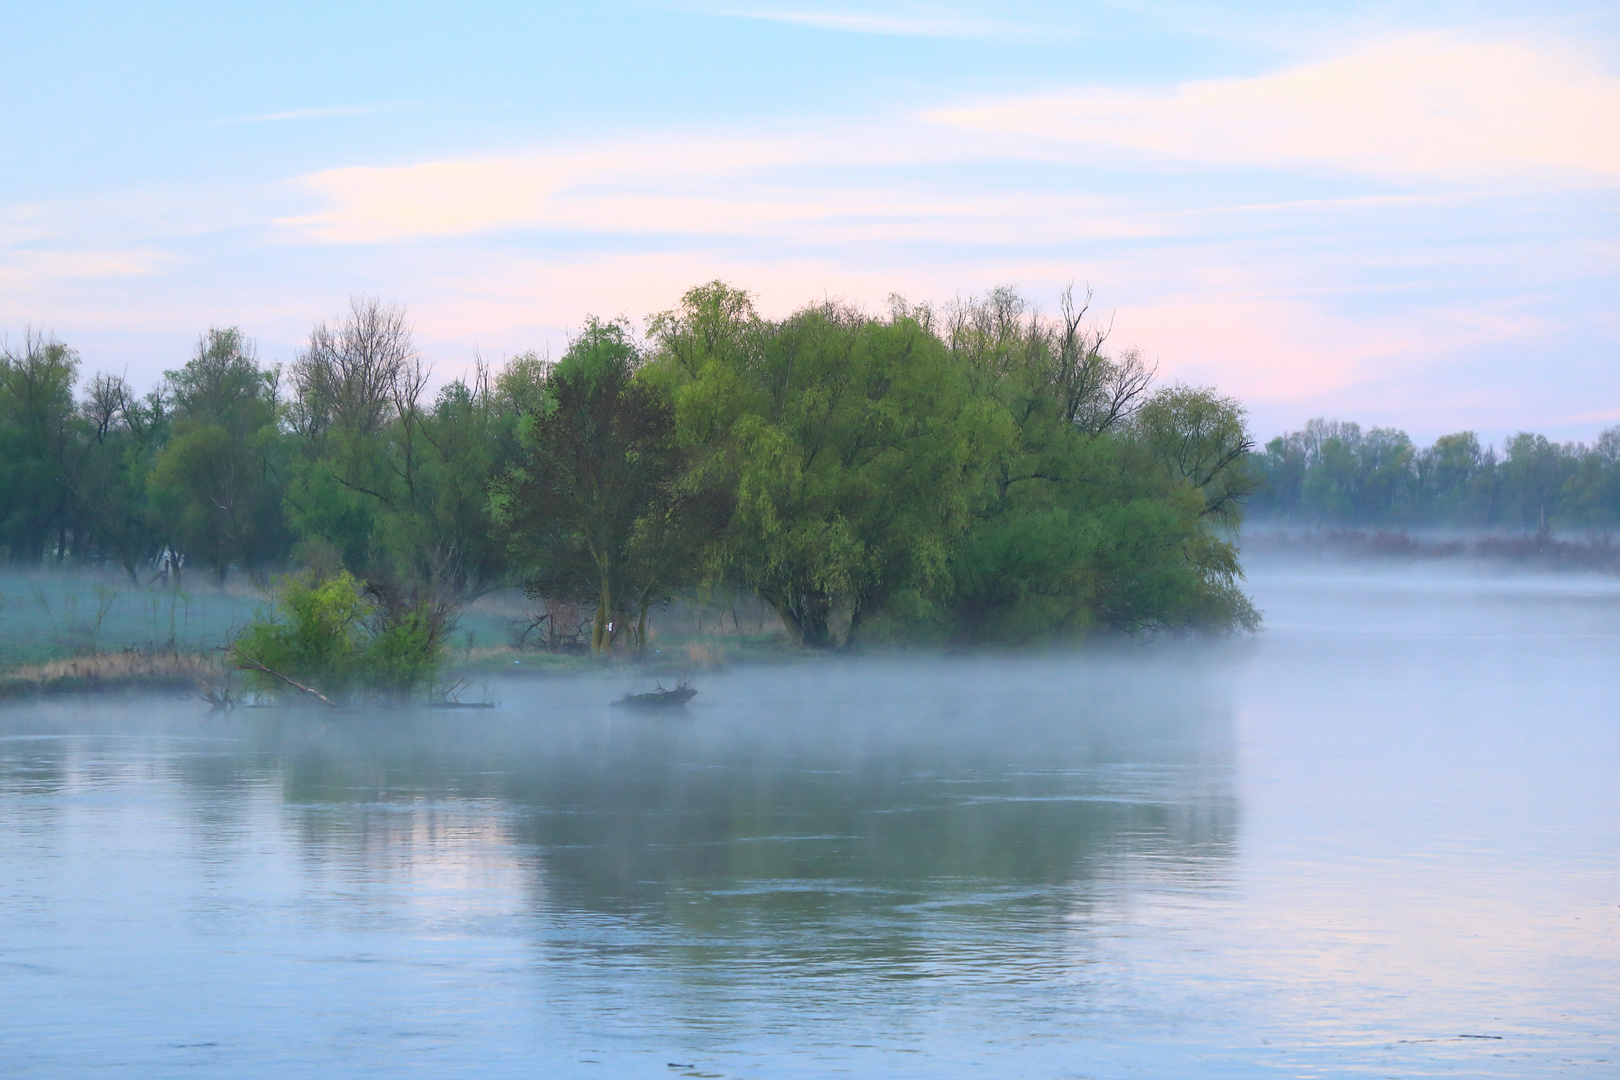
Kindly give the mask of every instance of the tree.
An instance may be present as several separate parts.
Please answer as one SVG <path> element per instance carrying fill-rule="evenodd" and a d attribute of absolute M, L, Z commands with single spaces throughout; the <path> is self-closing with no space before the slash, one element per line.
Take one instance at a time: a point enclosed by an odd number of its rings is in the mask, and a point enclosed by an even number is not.
<path fill-rule="evenodd" d="M 1203 496 L 1201 513 L 1233 528 L 1241 522 L 1243 505 L 1259 481 L 1246 463 L 1254 445 L 1245 425 L 1245 410 L 1235 399 L 1220 396 L 1212 388 L 1194 388 L 1177 385 L 1161 389 L 1150 396 L 1135 413 L 1134 428 L 1153 455 L 1174 479 L 1186 482 Z"/>
<path fill-rule="evenodd" d="M 344 570 L 326 578 L 311 575 L 284 578 L 277 590 L 277 618 L 261 618 L 250 625 L 233 641 L 228 654 L 261 691 L 314 696 L 328 705 L 342 705 L 356 695 L 371 695 L 397 704 L 432 690 L 439 673 L 447 634 L 453 623 L 419 603 L 398 603 L 398 599 L 365 587 Z"/>
<path fill-rule="evenodd" d="M 707 470 L 725 474 L 737 506 L 723 537 L 721 563 L 738 582 L 752 588 L 776 611 L 797 641 L 816 649 L 835 646 L 834 614 L 848 617 L 842 643 L 852 643 L 866 618 L 904 590 L 927 590 L 943 576 L 949 543 L 967 524 L 984 484 L 986 459 L 967 383 L 938 338 L 908 311 L 882 321 L 831 303 L 806 308 L 777 324 L 760 321 L 743 295 L 716 283 L 687 294 L 680 309 L 654 319 L 660 377 L 675 387 L 683 446 L 710 448 Z"/>
<path fill-rule="evenodd" d="M 1417 454 L 1414 460 L 1419 500 L 1427 519 L 1441 521 L 1458 520 L 1465 515 L 1471 487 L 1483 468 L 1483 457 L 1478 439 L 1474 432 L 1466 431 L 1439 437 L 1432 446 Z"/>
<path fill-rule="evenodd" d="M 489 512 L 487 484 L 510 461 L 501 457 L 502 447 L 513 448 L 499 437 L 498 403 L 485 365 L 477 362 L 471 383 L 452 380 L 430 401 L 426 393 L 430 372 L 416 352 L 404 309 L 362 296 L 353 300 L 348 315 L 332 324 L 317 324 L 291 372 L 294 399 L 290 412 L 293 429 L 304 437 L 306 452 L 295 462 L 287 492 L 292 523 L 303 538 L 327 543 L 350 569 L 375 581 L 387 580 L 420 591 L 473 597 L 496 584 L 503 569 L 502 553 Z"/>
<path fill-rule="evenodd" d="M 1086 308 L 1066 293 L 1056 319 L 1043 318 L 1010 289 L 999 289 L 984 298 L 957 302 L 948 315 L 948 339 L 954 357 L 969 371 L 978 394 L 1002 405 L 994 424 L 1007 432 L 992 459 L 993 484 L 971 525 L 951 548 L 950 589 L 942 599 L 950 635 L 961 642 L 1017 642 L 1083 634 L 1100 627 L 1129 632 L 1192 628 L 1215 630 L 1254 625 L 1257 618 L 1235 586 L 1236 555 L 1231 543 L 1211 534 L 1209 523 L 1234 513 L 1247 488 L 1237 472 L 1249 445 L 1236 404 L 1179 387 L 1147 397 L 1153 372 L 1134 351 L 1108 356 L 1105 331 L 1085 326 Z"/>
<path fill-rule="evenodd" d="M 595 603 L 591 649 L 598 654 L 608 651 L 626 630 L 627 616 L 637 619 L 637 649 L 645 644 L 645 610 L 690 567 L 680 527 L 684 460 L 676 443 L 673 403 L 654 384 L 636 377 L 641 360 L 626 323 L 592 320 L 546 379 L 544 405 L 527 421 L 521 463 L 496 484 L 497 509 L 509 532 L 514 557 L 528 572 L 528 591 L 537 597 Z"/>
<path fill-rule="evenodd" d="M 158 527 L 148 503 L 146 480 L 167 437 L 169 419 L 166 400 L 160 387 L 140 400 L 122 377 L 98 374 L 91 382 L 78 410 L 83 433 L 67 464 L 63 478 L 74 499 L 76 545 L 82 553 L 113 560 L 123 567 L 132 584 L 139 584 L 138 568 L 154 558 L 163 546 L 163 531 Z"/>
<path fill-rule="evenodd" d="M 1527 432 L 1519 432 L 1507 442 L 1505 459 L 1502 466 L 1503 494 L 1521 526 L 1541 530 L 1548 529 L 1550 520 L 1557 511 L 1556 499 L 1566 483 L 1575 472 L 1574 456 L 1568 448 L 1552 443 L 1544 436 Z"/>
<path fill-rule="evenodd" d="M 279 427 L 278 372 L 259 368 L 252 345 L 237 328 L 211 329 L 199 339 L 195 355 L 182 369 L 165 373 L 174 406 L 172 434 L 147 478 L 147 492 L 167 546 L 211 567 L 221 584 L 232 564 L 256 574 L 285 549 L 279 466 L 283 449 Z"/>
<path fill-rule="evenodd" d="M 79 365 L 78 354 L 50 336 L 27 330 L 20 350 L 0 349 L 0 468 L 6 480 L 0 487 L 0 545 L 18 565 L 37 565 L 49 550 L 60 560 L 68 556 L 70 492 L 61 479 L 75 435 L 72 392 Z"/>
<path fill-rule="evenodd" d="M 1564 513 L 1572 523 L 1602 530 L 1610 530 L 1620 523 L 1620 427 L 1613 427 L 1601 433 L 1595 445 L 1580 453 L 1578 464 L 1560 492 L 1560 502 Z"/>

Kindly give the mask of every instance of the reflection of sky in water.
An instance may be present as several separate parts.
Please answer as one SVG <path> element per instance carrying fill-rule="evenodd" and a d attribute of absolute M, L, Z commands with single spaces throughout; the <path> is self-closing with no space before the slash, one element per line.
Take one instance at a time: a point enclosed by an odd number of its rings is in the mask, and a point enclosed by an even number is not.
<path fill-rule="evenodd" d="M 137 1075 L 191 1070 L 246 1075 L 414 1074 L 668 1075 L 672 1060 L 714 1075 L 1196 1075 L 1467 1072 L 1514 1076 L 1613 1069 L 1620 944 L 1612 659 L 1620 632 L 1614 589 L 1465 588 L 1429 580 L 1275 571 L 1252 581 L 1274 629 L 1254 645 L 1125 649 L 1091 656 L 846 662 L 706 677 L 687 721 L 628 718 L 603 707 L 621 688 L 590 680 L 502 683 L 494 715 L 340 718 L 244 710 L 222 721 L 183 701 L 92 699 L 7 706 L 0 725 L 0 1050 L 27 1073 Z"/>

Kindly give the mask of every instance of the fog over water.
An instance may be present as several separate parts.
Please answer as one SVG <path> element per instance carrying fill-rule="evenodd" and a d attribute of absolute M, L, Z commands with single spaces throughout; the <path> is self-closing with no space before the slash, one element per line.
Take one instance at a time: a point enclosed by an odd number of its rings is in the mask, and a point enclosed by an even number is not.
<path fill-rule="evenodd" d="M 502 679 L 495 712 L 357 715 L 245 709 L 221 718 L 196 701 L 106 696 L 0 706 L 0 1062 L 19 1075 L 196 1076 L 1009 1076 L 1596 1075 L 1620 1074 L 1620 581 L 1268 563 L 1252 565 L 1250 585 L 1268 628 L 1256 641 L 1127 646 L 1048 654 L 878 658 L 741 669 L 698 678 L 699 698 L 677 719 L 632 716 L 606 707 L 626 683 L 596 678 Z"/>

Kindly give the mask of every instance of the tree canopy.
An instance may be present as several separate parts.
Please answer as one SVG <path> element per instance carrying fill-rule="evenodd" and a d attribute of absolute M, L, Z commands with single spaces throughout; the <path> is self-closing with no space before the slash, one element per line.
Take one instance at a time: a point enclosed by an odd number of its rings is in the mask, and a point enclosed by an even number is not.
<path fill-rule="evenodd" d="M 822 650 L 872 641 L 1026 642 L 1109 631 L 1220 630 L 1253 627 L 1233 538 L 1252 488 L 1293 483 L 1323 503 L 1366 498 L 1366 475 L 1351 489 L 1317 464 L 1345 451 L 1324 441 L 1296 478 L 1284 453 L 1273 474 L 1254 468 L 1242 406 L 1208 388 L 1154 385 L 1152 367 L 1132 351 L 1112 351 L 1082 302 L 1067 294 L 1049 317 L 1008 288 L 939 307 L 894 298 L 880 314 L 826 300 L 771 319 L 741 289 L 711 281 L 636 330 L 627 320 L 589 320 L 557 361 L 529 352 L 436 385 L 403 308 L 360 296 L 338 318 L 318 323 L 287 367 L 264 364 L 239 328 L 210 328 L 187 360 L 142 397 L 120 377 L 100 374 L 78 387 L 79 358 L 68 346 L 34 332 L 0 358 L 0 552 L 15 563 L 80 560 L 114 563 L 133 579 L 205 568 L 215 578 L 304 567 L 313 575 L 294 597 L 302 620 L 318 607 L 397 643 L 418 629 L 440 643 L 458 603 L 501 585 L 594 610 L 592 645 L 602 653 L 646 644 L 648 610 L 686 591 L 741 590 L 759 595 L 797 643 Z M 1544 504 L 1559 472 L 1533 442 L 1508 454 Z M 1448 446 L 1429 470 L 1437 478 L 1471 470 L 1469 445 Z M 297 664 L 297 649 L 273 634 L 258 645 Z M 1595 473 L 1590 501 L 1607 498 Z M 1549 512 L 1524 501 L 1521 517 Z"/>

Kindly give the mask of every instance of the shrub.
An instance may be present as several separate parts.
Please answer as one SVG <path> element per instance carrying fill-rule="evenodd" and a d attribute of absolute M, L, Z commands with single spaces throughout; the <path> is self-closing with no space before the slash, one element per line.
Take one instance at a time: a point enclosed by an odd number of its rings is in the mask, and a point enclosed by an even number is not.
<path fill-rule="evenodd" d="M 366 587 L 346 571 L 322 579 L 312 576 L 283 578 L 275 606 L 280 619 L 266 618 L 249 625 L 231 646 L 231 657 L 246 671 L 254 688 L 279 696 L 312 691 L 338 705 L 362 696 L 401 702 L 432 689 L 443 658 L 443 644 L 450 621 L 444 607 Z"/>

